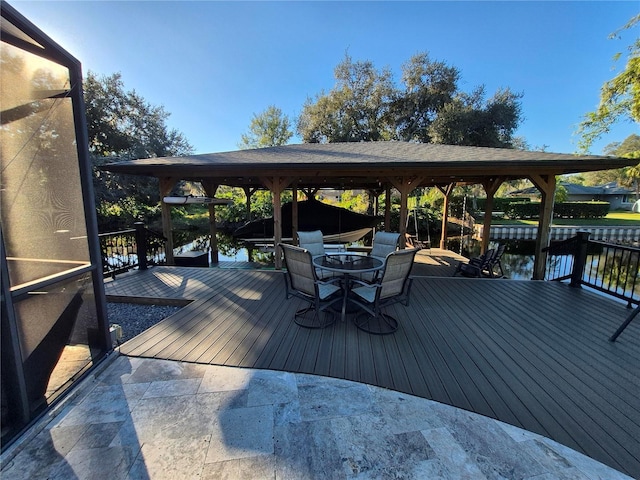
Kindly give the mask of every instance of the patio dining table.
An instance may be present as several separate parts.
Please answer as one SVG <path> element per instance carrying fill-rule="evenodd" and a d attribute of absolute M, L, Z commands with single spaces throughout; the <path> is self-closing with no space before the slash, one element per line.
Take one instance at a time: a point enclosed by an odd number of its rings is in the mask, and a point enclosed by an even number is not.
<path fill-rule="evenodd" d="M 314 257 L 313 262 L 314 266 L 323 270 L 342 275 L 343 298 L 341 310 L 341 320 L 344 322 L 346 318 L 348 300 L 350 288 L 351 278 L 364 273 L 377 271 L 383 268 L 384 262 L 378 258 L 352 252 L 344 253 L 328 253 Z"/>

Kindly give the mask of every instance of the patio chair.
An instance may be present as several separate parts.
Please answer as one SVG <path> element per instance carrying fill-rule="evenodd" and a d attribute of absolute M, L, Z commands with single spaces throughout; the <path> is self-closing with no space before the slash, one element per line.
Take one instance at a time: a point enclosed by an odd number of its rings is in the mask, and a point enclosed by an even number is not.
<path fill-rule="evenodd" d="M 392 252 L 396 251 L 400 235 L 399 233 L 382 231 L 375 234 L 372 245 L 372 249 L 370 255 L 378 258 L 384 261 L 387 255 Z"/>
<path fill-rule="evenodd" d="M 337 301 L 342 299 L 342 288 L 339 277 L 324 281 L 318 278 L 312 260 L 312 255 L 308 250 L 298 247 L 281 243 L 286 269 L 285 279 L 286 297 L 288 299 L 294 296 L 309 303 L 308 307 L 296 311 L 294 318 L 295 323 L 303 327 L 312 328 L 324 328 L 335 322 L 335 312 L 329 311 L 331 319 L 325 322 L 327 308 Z"/>
<path fill-rule="evenodd" d="M 386 232 L 382 231 L 375 233 L 372 245 L 372 249 L 369 255 L 378 259 L 384 262 L 388 254 L 389 254 L 397 250 L 398 242 L 401 234 L 393 232 Z M 365 273 L 360 275 L 360 280 L 370 282 L 374 282 L 379 278 L 383 271 L 382 270 L 370 273 Z"/>
<path fill-rule="evenodd" d="M 503 277 L 504 273 L 501 265 L 500 260 L 505 250 L 505 245 L 503 244 L 496 249 L 490 249 L 480 256 L 471 258 L 468 263 L 459 262 L 453 275 L 455 276 L 460 273 L 464 276 L 474 278 L 479 278 L 483 277 L 494 278 Z M 496 275 L 495 268 L 498 267 L 500 271 L 500 275 Z"/>
<path fill-rule="evenodd" d="M 321 230 L 316 230 L 314 231 L 302 231 L 298 232 L 298 243 L 299 247 L 303 248 L 309 251 L 313 257 L 325 254 L 324 242 L 323 238 L 323 234 Z"/>
<path fill-rule="evenodd" d="M 640 314 L 640 305 L 638 305 L 625 320 L 620 326 L 617 330 L 609 339 L 610 342 L 615 342 L 619 335 L 624 331 L 634 318 Z"/>
<path fill-rule="evenodd" d="M 391 305 L 400 302 L 407 306 L 409 302 L 409 298 L 412 281 L 410 274 L 418 248 L 395 251 L 386 256 L 383 274 L 376 283 L 369 283 L 358 280 L 353 280 L 352 294 L 351 301 L 364 310 L 356 315 L 354 322 L 359 329 L 374 334 L 389 334 L 395 332 L 398 327 L 398 320 L 381 310 Z"/>
<path fill-rule="evenodd" d="M 314 231 L 303 231 L 297 232 L 298 236 L 298 243 L 299 247 L 308 250 L 314 258 L 325 254 L 323 234 L 321 230 L 316 230 Z M 316 275 L 321 279 L 332 276 L 328 271 L 316 268 Z"/>

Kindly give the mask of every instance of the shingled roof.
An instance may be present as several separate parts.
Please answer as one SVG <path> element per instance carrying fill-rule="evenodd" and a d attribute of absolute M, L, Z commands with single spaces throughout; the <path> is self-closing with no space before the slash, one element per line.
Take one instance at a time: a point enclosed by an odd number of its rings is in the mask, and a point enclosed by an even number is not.
<path fill-rule="evenodd" d="M 386 142 L 335 143 L 325 144 L 296 144 L 266 148 L 174 157 L 142 159 L 105 165 L 103 169 L 113 172 L 160 177 L 172 177 L 187 180 L 213 179 L 215 183 L 233 186 L 261 185 L 260 177 L 267 176 L 295 177 L 299 186 L 360 187 L 364 188 L 378 186 L 389 176 L 415 176 L 421 178 L 420 186 L 443 185 L 453 183 L 479 183 L 490 177 L 521 178 L 531 175 L 553 175 L 619 168 L 634 164 L 633 160 L 603 156 L 589 156 L 480 147 L 457 146 L 390 141 Z"/>

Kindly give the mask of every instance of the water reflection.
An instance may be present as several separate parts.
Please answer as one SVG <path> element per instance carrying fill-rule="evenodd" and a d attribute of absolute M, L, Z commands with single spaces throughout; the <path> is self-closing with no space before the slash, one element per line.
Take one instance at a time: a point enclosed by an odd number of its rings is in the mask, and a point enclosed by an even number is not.
<path fill-rule="evenodd" d="M 616 285 L 605 289 L 619 291 L 628 295 L 633 289 L 635 297 L 640 295 L 640 281 L 633 282 L 633 278 L 637 278 L 638 253 L 634 253 L 635 257 L 630 260 L 623 255 L 612 264 L 608 251 L 599 244 L 590 242 L 584 280 L 588 283 L 598 282 L 607 286 L 614 280 L 625 278 L 624 285 Z M 217 237 L 219 254 L 218 258 L 219 262 L 250 262 L 259 266 L 273 267 L 273 246 L 256 244 L 233 238 L 231 235 L 219 232 Z M 516 280 L 530 280 L 533 276 L 535 249 L 535 240 L 507 240 L 499 242 L 505 244 L 505 252 L 501 259 L 501 264 L 505 277 Z M 187 233 L 182 235 L 181 246 L 175 250 L 175 254 L 191 251 L 209 251 L 209 237 L 200 233 Z M 460 237 L 447 240 L 447 249 L 461 254 L 469 258 L 479 255 L 481 243 L 466 237 L 461 241 Z M 550 270 L 555 278 L 570 275 L 573 263 L 573 255 L 556 255 L 550 258 Z M 489 248 L 497 248 L 498 242 L 491 242 Z M 631 271 L 635 267 L 635 272 Z"/>
<path fill-rule="evenodd" d="M 218 262 L 251 262 L 263 265 L 273 265 L 273 248 L 265 245 L 254 244 L 237 239 L 228 234 L 218 232 L 217 236 L 218 250 Z M 174 254 L 181 254 L 190 251 L 210 251 L 210 239 L 208 235 L 204 235 L 196 232 L 178 232 L 176 244 L 181 245 L 174 249 Z"/>

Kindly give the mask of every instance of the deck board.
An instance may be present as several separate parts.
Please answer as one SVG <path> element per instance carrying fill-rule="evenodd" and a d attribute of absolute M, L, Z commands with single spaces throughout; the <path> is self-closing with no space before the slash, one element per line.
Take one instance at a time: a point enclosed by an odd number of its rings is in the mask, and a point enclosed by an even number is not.
<path fill-rule="evenodd" d="M 176 301 L 194 300 L 172 316 L 121 346 L 121 352 L 127 355 L 245 367 L 273 369 L 332 376 L 377 385 L 416 395 L 480 413 L 549 437 L 635 477 L 640 477 L 640 363 L 640 321 L 632 323 L 615 344 L 606 340 L 630 312 L 622 304 L 588 291 L 550 282 L 473 279 L 429 276 L 429 264 L 420 262 L 409 306 L 393 305 L 388 311 L 401 322 L 398 331 L 388 336 L 372 336 L 355 328 L 350 317 L 322 330 L 300 328 L 293 321 L 293 313 L 305 304 L 297 298 L 285 299 L 281 272 L 262 270 L 236 270 L 159 267 L 126 275 L 105 285 L 108 297 L 153 301 L 153 295 Z M 450 272 L 456 259 L 439 251 L 431 272 Z"/>

